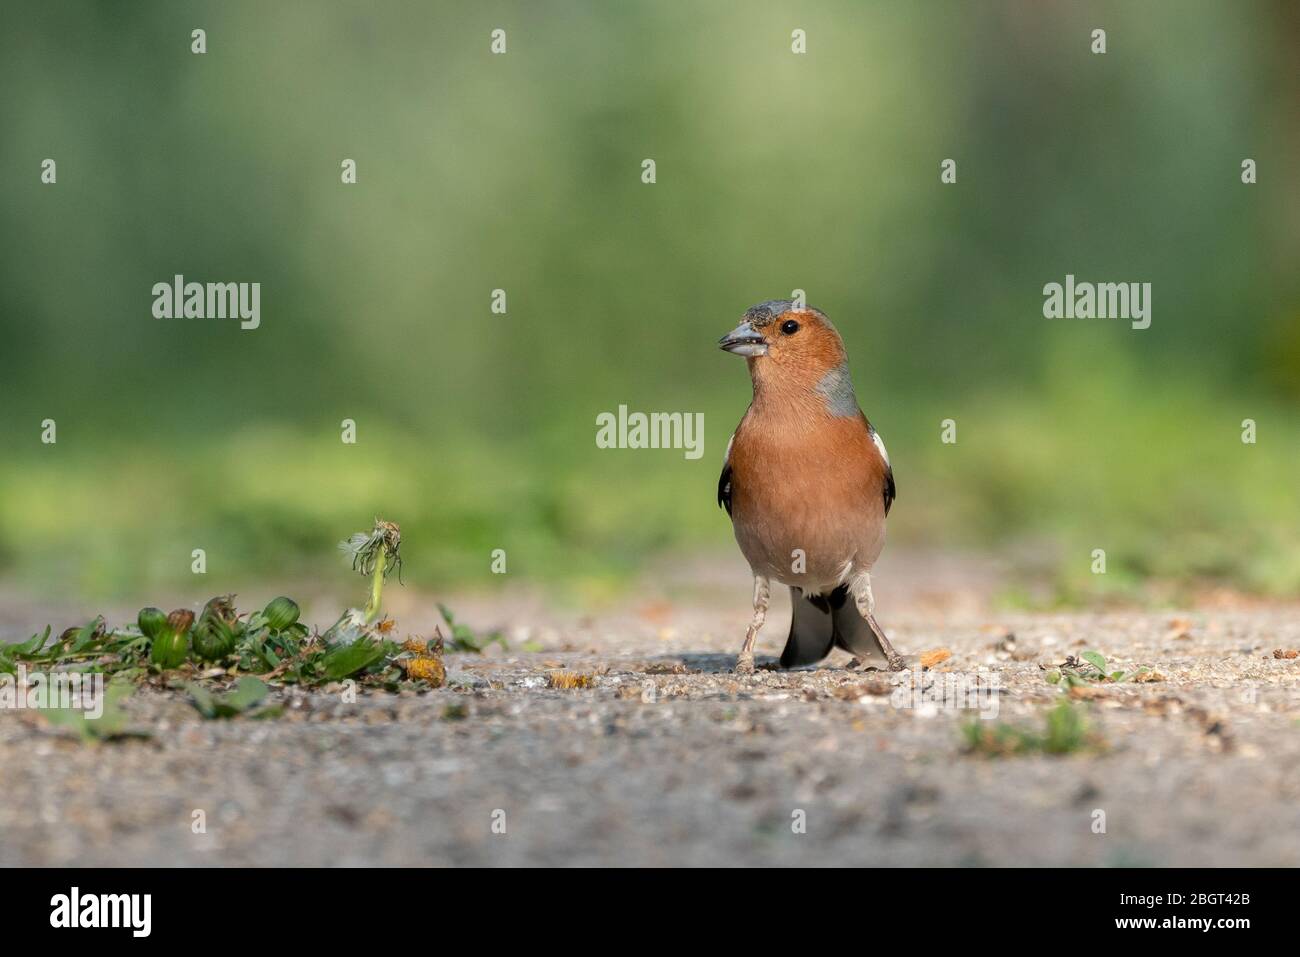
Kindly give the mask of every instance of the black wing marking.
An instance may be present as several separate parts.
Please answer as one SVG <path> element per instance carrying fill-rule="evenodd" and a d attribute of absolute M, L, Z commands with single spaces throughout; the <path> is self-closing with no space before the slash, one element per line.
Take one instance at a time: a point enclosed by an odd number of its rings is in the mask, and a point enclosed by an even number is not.
<path fill-rule="evenodd" d="M 891 465 L 883 442 L 869 421 L 863 414 L 863 419 L 867 426 L 869 434 L 878 451 L 885 466 L 885 472 L 883 494 L 884 511 L 887 516 L 896 497 L 896 485 Z"/>
<path fill-rule="evenodd" d="M 730 464 L 730 453 L 734 439 L 734 433 L 728 443 L 724 457 L 724 461 L 718 484 L 717 499 L 719 506 L 725 508 L 729 517 L 732 512 L 732 468 Z"/>

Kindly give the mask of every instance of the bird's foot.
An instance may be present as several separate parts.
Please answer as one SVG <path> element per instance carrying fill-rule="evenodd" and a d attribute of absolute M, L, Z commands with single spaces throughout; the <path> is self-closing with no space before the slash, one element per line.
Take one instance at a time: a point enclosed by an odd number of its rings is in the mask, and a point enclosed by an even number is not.
<path fill-rule="evenodd" d="M 846 670 L 867 672 L 880 671 L 895 672 L 920 668 L 918 656 L 910 656 L 906 657 L 893 653 L 883 661 L 878 657 L 864 659 L 857 657 L 851 658 L 844 666 Z"/>
<path fill-rule="evenodd" d="M 752 652 L 742 651 L 738 656 L 737 662 L 734 671 L 735 674 L 742 675 L 752 675 L 755 671 L 755 661 Z"/>

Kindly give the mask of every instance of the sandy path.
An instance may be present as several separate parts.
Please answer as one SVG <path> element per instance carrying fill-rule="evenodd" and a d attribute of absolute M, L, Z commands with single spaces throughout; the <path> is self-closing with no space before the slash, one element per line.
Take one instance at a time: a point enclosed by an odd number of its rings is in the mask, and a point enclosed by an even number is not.
<path fill-rule="evenodd" d="M 535 597 L 463 598 L 455 607 L 471 623 L 505 624 L 513 647 L 536 641 L 541 651 L 449 656 L 461 686 L 418 694 L 364 693 L 352 704 L 336 693 L 277 692 L 287 707 L 279 720 L 204 722 L 179 695 L 142 690 L 128 704 L 137 727 L 153 732 L 150 739 L 84 746 L 26 712 L 0 713 L 0 764 L 6 799 L 0 809 L 0 864 L 869 864 L 1300 865 L 1300 659 L 1275 659 L 1274 648 L 1300 648 L 1300 612 L 1288 607 L 1165 613 L 998 615 L 950 601 L 935 605 L 913 595 L 881 615 L 903 652 L 948 648 L 953 656 L 922 680 L 968 681 L 976 671 L 998 694 L 974 702 L 1016 727 L 1039 729 L 1063 692 L 1045 681 L 1043 668 L 1092 647 L 1121 668 L 1151 666 L 1164 680 L 1101 686 L 1079 704 L 1100 747 L 1062 756 L 983 757 L 965 752 L 961 726 L 980 712 L 949 706 L 902 707 L 888 678 L 845 669 L 841 653 L 820 670 L 729 674 L 745 614 L 743 581 L 722 600 L 652 598 L 590 618 L 549 609 Z M 775 609 L 760 644 L 760 666 L 779 650 L 788 613 Z M 428 600 L 408 591 L 401 599 L 403 621 L 422 625 L 434 619 Z M 589 688 L 554 690 L 547 676 L 558 668 L 592 676 Z M 206 832 L 193 833 L 194 811 L 204 811 Z"/>

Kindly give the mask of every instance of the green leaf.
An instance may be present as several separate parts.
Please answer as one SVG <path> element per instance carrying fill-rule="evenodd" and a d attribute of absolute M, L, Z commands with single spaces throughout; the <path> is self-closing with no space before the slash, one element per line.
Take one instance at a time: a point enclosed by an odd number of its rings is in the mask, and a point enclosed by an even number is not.
<path fill-rule="evenodd" d="M 321 660 L 322 675 L 324 681 L 336 681 L 350 676 L 371 666 L 381 660 L 385 654 L 385 649 L 382 643 L 376 642 L 367 636 L 363 635 L 351 644 L 331 650 Z"/>
<path fill-rule="evenodd" d="M 6 669 L 10 674 L 14 670 L 11 663 L 14 659 L 26 657 L 37 654 L 41 650 L 51 634 L 51 628 L 48 624 L 43 633 L 36 634 L 24 642 L 10 644 L 0 647 L 0 661 L 10 662 L 10 667 Z"/>
<path fill-rule="evenodd" d="M 216 702 L 212 694 L 196 683 L 191 682 L 186 684 L 186 688 L 191 697 L 191 702 L 204 718 L 211 719 L 217 717 L 217 709 Z"/>
<path fill-rule="evenodd" d="M 225 696 L 215 696 L 197 683 L 189 682 L 185 686 L 191 697 L 191 702 L 203 717 L 210 720 L 234 717 L 247 711 L 262 701 L 269 693 L 269 687 L 259 679 L 251 676 L 243 676 L 238 682 L 234 690 Z"/>
<path fill-rule="evenodd" d="M 481 653 L 486 646 L 494 642 L 499 643 L 504 650 L 510 650 L 503 634 L 499 632 L 495 632 L 481 639 L 475 635 L 472 629 L 463 624 L 457 623 L 451 610 L 444 604 L 438 602 L 438 607 L 451 632 L 450 648 L 454 651 L 466 651 Z"/>
<path fill-rule="evenodd" d="M 1061 700 L 1055 708 L 1048 712 L 1046 719 L 1047 730 L 1041 749 L 1052 754 L 1066 754 L 1080 749 L 1085 744 L 1085 725 L 1081 713 L 1071 705 L 1069 701 Z"/>
<path fill-rule="evenodd" d="M 25 654 L 36 654 L 40 652 L 46 643 L 51 633 L 51 626 L 47 625 L 43 633 L 37 635 L 33 635 L 25 645 Z"/>
<path fill-rule="evenodd" d="M 1080 656 L 1091 664 L 1104 676 L 1107 672 L 1107 663 L 1105 658 L 1100 653 L 1093 651 L 1084 651 Z"/>
<path fill-rule="evenodd" d="M 239 679 L 233 692 L 228 695 L 225 700 L 232 707 L 241 712 L 247 710 L 262 701 L 269 693 L 270 689 L 265 683 L 256 677 L 244 676 Z"/>
<path fill-rule="evenodd" d="M 135 688 L 131 683 L 121 680 L 108 681 L 104 689 L 102 713 L 97 717 L 90 717 L 84 709 L 70 708 L 43 709 L 42 713 L 52 725 L 74 728 L 84 741 L 102 741 L 125 736 L 129 717 L 120 704 L 134 692 Z"/>
<path fill-rule="evenodd" d="M 98 616 L 89 622 L 81 629 L 73 640 L 69 648 L 69 652 L 74 654 L 82 651 L 93 641 L 97 633 L 104 626 L 104 620 L 102 616 Z"/>

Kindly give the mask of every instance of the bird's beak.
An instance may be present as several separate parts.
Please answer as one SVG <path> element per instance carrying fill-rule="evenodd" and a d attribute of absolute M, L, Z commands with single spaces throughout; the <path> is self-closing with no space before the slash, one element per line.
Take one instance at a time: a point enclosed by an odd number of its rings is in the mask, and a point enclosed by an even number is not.
<path fill-rule="evenodd" d="M 743 321 L 738 326 L 719 341 L 720 349 L 739 355 L 749 357 L 762 356 L 767 354 L 768 347 L 764 339 L 753 327 L 749 321 Z"/>

